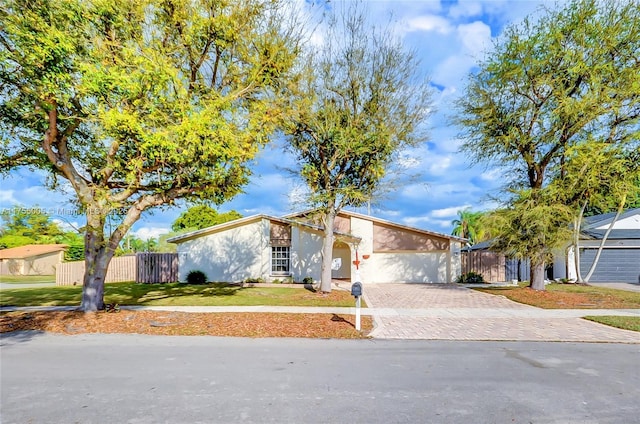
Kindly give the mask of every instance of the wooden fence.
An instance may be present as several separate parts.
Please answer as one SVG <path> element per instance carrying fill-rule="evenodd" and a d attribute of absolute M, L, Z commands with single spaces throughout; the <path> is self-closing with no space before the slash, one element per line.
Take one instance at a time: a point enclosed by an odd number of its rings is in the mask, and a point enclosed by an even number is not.
<path fill-rule="evenodd" d="M 483 275 L 485 282 L 501 282 L 506 281 L 506 277 L 505 273 L 506 269 L 506 260 L 504 255 L 494 252 L 486 250 L 477 250 L 473 251 L 462 251 L 462 273 L 475 272 Z"/>
<path fill-rule="evenodd" d="M 136 253 L 137 265 L 136 283 L 168 283 L 178 281 L 178 257 L 177 253 Z"/>
<path fill-rule="evenodd" d="M 130 256 L 116 257 L 111 260 L 105 280 L 106 283 L 123 282 L 128 282 L 133 281 L 143 283 L 165 283 L 178 281 L 178 256 L 174 253 L 139 253 L 134 256 Z M 82 285 L 85 271 L 85 265 L 84 261 L 76 261 L 58 264 L 56 271 L 56 285 L 62 286 L 73 285 Z"/>

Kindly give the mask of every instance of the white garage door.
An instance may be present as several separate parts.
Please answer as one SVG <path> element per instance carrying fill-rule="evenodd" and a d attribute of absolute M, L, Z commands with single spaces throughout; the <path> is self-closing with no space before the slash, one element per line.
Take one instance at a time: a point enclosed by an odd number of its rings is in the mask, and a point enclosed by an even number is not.
<path fill-rule="evenodd" d="M 378 283 L 447 283 L 447 267 L 448 257 L 447 253 L 408 253 L 373 253 L 372 258 L 373 272 L 370 274 L 371 282 Z"/>

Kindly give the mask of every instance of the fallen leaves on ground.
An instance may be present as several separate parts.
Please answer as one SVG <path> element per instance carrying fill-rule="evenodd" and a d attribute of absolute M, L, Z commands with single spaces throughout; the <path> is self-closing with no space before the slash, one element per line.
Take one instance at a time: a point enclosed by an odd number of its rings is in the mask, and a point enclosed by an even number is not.
<path fill-rule="evenodd" d="M 638 304 L 623 298 L 596 291 L 583 293 L 546 290 L 542 291 L 534 290 L 528 287 L 522 287 L 520 288 L 498 289 L 499 290 L 487 289 L 478 289 L 481 291 L 492 294 L 503 295 L 509 299 L 517 302 L 547 309 L 613 309 L 638 308 Z"/>
<path fill-rule="evenodd" d="M 67 334 L 94 333 L 127 333 L 157 335 L 198 335 L 248 337 L 292 337 L 315 338 L 366 338 L 373 326 L 371 318 L 367 316 L 361 317 L 361 333 L 355 329 L 355 315 L 319 314 L 263 313 L 199 313 L 152 311 L 124 311 L 109 313 L 105 312 L 85 313 L 77 311 L 33 312 L 8 312 L 0 315 L 0 333 L 22 330 L 34 330 Z"/>

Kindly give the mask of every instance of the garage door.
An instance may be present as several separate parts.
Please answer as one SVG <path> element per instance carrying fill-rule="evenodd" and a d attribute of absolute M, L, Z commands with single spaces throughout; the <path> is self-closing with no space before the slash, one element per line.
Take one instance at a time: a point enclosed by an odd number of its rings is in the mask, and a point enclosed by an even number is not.
<path fill-rule="evenodd" d="M 640 283 L 640 248 L 631 249 L 611 248 L 605 248 L 602 252 L 595 271 L 589 281 L 594 282 L 615 282 Z M 585 249 L 581 251 L 581 274 L 585 277 L 594 259 L 598 249 Z"/>

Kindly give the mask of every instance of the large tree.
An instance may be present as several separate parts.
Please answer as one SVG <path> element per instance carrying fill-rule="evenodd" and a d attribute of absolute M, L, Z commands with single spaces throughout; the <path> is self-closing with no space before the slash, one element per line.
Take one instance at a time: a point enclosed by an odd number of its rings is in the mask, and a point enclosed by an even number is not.
<path fill-rule="evenodd" d="M 424 79 L 417 74 L 417 62 L 413 54 L 404 49 L 400 41 L 394 38 L 388 29 L 373 27 L 367 23 L 366 13 L 359 4 L 348 6 L 338 3 L 331 11 L 321 34 L 322 45 L 309 54 L 306 74 L 308 78 L 304 81 L 298 113 L 288 123 L 285 129 L 289 142 L 288 146 L 300 164 L 298 173 L 309 189 L 308 204 L 315 209 L 324 228 L 321 273 L 321 292 L 331 291 L 331 270 L 334 221 L 339 211 L 346 206 L 358 207 L 370 200 L 379 187 L 389 165 L 403 148 L 415 145 L 423 140 L 418 130 L 428 113 L 430 91 Z"/>
<path fill-rule="evenodd" d="M 5 0 L 0 7 L 0 170 L 6 173 L 21 165 L 46 171 L 49 185 L 55 189 L 62 179 L 74 191 L 77 204 L 86 212 L 85 255 L 86 267 L 81 308 L 87 312 L 103 308 L 104 278 L 110 261 L 123 236 L 147 209 L 173 204 L 176 199 L 205 199 L 218 204 L 238 193 L 250 174 L 247 166 L 283 117 L 282 99 L 295 79 L 291 75 L 299 42 L 288 5 L 282 0 Z M 109 214 L 117 220 L 110 233 L 104 231 Z"/>
<path fill-rule="evenodd" d="M 516 223 L 524 233 L 540 232 L 529 245 L 525 238 L 516 250 L 532 258 L 531 287 L 543 290 L 545 261 L 552 249 L 562 243 L 566 233 L 553 226 L 570 226 L 571 214 L 566 221 L 556 219 L 567 214 L 565 198 L 556 192 L 545 193 L 553 181 L 567 177 L 566 160 L 571 149 L 582 144 L 601 143 L 616 145 L 618 150 L 630 152 L 637 148 L 640 101 L 640 63 L 638 47 L 640 43 L 640 10 L 634 1 L 603 2 L 594 0 L 575 0 L 556 10 L 544 9 L 536 20 L 526 19 L 523 23 L 509 27 L 497 42 L 494 49 L 471 77 L 463 98 L 459 101 L 456 121 L 464 127 L 462 149 L 475 161 L 500 166 L 504 169 L 508 183 L 505 189 L 510 217 L 518 220 L 508 225 L 503 222 L 501 237 L 509 239 Z M 538 223 L 533 219 L 546 219 Z"/>
<path fill-rule="evenodd" d="M 241 218 L 241 214 L 234 210 L 226 212 L 220 213 L 215 209 L 207 205 L 196 205 L 191 207 L 180 215 L 172 224 L 172 230 L 175 232 L 190 230 L 196 230 L 205 228 Z"/>

